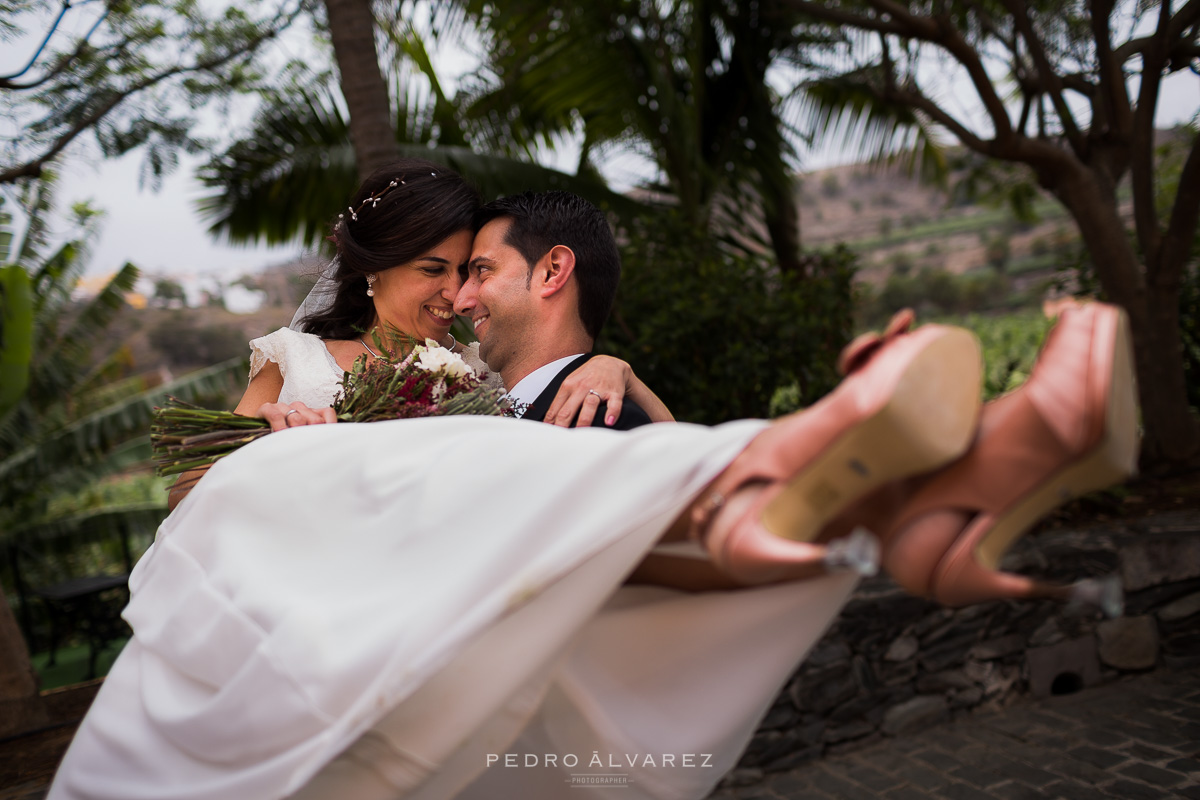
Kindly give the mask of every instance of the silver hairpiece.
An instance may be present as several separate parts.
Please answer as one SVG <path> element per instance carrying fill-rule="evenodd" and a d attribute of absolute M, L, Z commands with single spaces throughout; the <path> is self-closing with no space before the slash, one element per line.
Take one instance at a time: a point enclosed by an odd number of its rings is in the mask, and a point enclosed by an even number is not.
<path fill-rule="evenodd" d="M 382 189 L 378 192 L 371 195 L 367 198 L 356 208 L 348 207 L 349 214 L 352 221 L 358 221 L 358 215 L 368 203 L 373 208 L 377 206 L 379 201 L 392 189 L 399 185 L 405 185 L 406 181 L 402 179 L 397 180 L 393 179 Z M 345 219 L 345 214 L 339 214 L 339 224 L 343 223 Z M 436 178 L 436 173 L 431 171 L 430 175 Z"/>

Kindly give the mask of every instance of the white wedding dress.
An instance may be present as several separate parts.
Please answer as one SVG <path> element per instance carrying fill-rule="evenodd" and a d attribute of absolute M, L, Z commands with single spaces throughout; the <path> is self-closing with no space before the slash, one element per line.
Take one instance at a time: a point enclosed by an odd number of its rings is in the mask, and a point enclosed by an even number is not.
<path fill-rule="evenodd" d="M 272 434 L 217 463 L 165 523 L 130 578 L 132 600 L 124 615 L 134 631 L 81 726 L 56 777 L 49 800 L 395 799 L 554 800 L 586 785 L 589 797 L 633 800 L 703 798 L 733 765 L 782 685 L 845 603 L 857 580 L 849 574 L 755 589 L 695 594 L 621 584 L 675 516 L 765 425 L 750 420 L 709 428 L 684 424 L 649 425 L 627 433 L 598 429 L 570 430 L 504 418 L 451 417 L 301 427 Z M 328 368 L 308 342 L 287 334 L 271 354 L 298 390 Z"/>

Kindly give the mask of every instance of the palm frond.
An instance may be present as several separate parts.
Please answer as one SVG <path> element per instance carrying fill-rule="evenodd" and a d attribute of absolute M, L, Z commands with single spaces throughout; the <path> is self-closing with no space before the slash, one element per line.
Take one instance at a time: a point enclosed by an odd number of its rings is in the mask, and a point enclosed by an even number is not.
<path fill-rule="evenodd" d="M 209 222 L 209 232 L 231 242 L 280 244 L 298 239 L 309 247 L 323 241 L 330 218 L 357 186 L 357 176 L 347 122 L 333 92 L 324 86 L 309 90 L 302 89 L 270 98 L 256 117 L 250 133 L 198 170 L 200 181 L 213 192 L 197 201 L 198 212 Z"/>
<path fill-rule="evenodd" d="M 46 407 L 68 399 L 88 370 L 92 352 L 106 327 L 125 306 L 124 294 L 132 290 L 140 272 L 131 264 L 126 264 L 105 286 L 99 293 L 80 309 L 69 315 L 64 311 L 69 294 L 54 304 L 44 304 L 40 313 L 29 389 L 33 403 Z M 74 281 L 74 275 L 83 265 L 72 262 L 68 268 L 54 279 L 53 294 L 62 293 L 61 285 Z"/>
<path fill-rule="evenodd" d="M 0 545 L 18 541 L 25 544 L 63 539 L 77 540 L 83 532 L 92 538 L 106 538 L 114 534 L 152 536 L 166 515 L 165 496 L 162 503 L 147 502 L 123 504 L 76 514 L 48 521 L 38 521 L 0 531 Z"/>
<path fill-rule="evenodd" d="M 53 204 L 54 189 L 57 182 L 57 173 L 43 171 L 41 178 L 27 185 L 21 200 L 28 218 L 28 223 L 14 262 L 22 264 L 28 264 L 38 261 L 49 237 L 48 225 L 46 221 Z"/>
<path fill-rule="evenodd" d="M 468 142 L 465 132 L 458 118 L 456 106 L 443 89 L 442 82 L 435 69 L 424 39 L 410 23 L 389 26 L 385 31 L 400 56 L 395 66 L 397 88 L 393 94 L 398 98 L 396 131 L 402 130 L 411 105 L 403 102 L 408 93 L 399 86 L 414 86 L 404 68 L 404 63 L 412 64 L 428 84 L 432 102 L 424 115 L 436 129 L 436 140 L 441 144 L 453 146 L 467 146 Z M 415 137 L 409 135 L 411 141 L 429 141 L 429 136 Z"/>
<path fill-rule="evenodd" d="M 321 241 L 345 199 L 358 186 L 348 128 L 333 95 L 327 91 L 310 92 L 299 90 L 266 109 L 260 116 L 251 134 L 200 169 L 201 181 L 217 191 L 199 201 L 200 212 L 211 221 L 209 230 L 233 242 L 286 242 L 299 238 L 310 246 Z M 460 172 L 487 196 L 527 190 L 568 189 L 622 214 L 637 208 L 638 204 L 609 190 L 601 180 L 590 176 L 576 177 L 532 163 L 501 156 L 476 153 L 467 147 L 399 141 L 401 154 L 434 159 Z"/>
<path fill-rule="evenodd" d="M 639 213 L 647 207 L 645 203 L 613 191 L 601 180 L 591 176 L 576 176 L 533 163 L 502 156 L 475 152 L 468 148 L 440 146 L 432 148 L 415 145 L 401 145 L 401 152 L 405 155 L 428 157 L 445 164 L 473 182 L 485 197 L 505 195 L 528 190 L 533 191 L 563 190 L 575 193 L 620 216 Z"/>
<path fill-rule="evenodd" d="M 245 361 L 238 358 L 190 374 L 101 409 L 46 435 L 32 437 L 25 446 L 0 462 L 0 495 L 6 502 L 52 475 L 59 476 L 72 468 L 97 464 L 111 449 L 135 436 L 144 436 L 155 407 L 165 402 L 168 395 L 188 400 L 225 393 L 240 387 L 245 374 Z"/>
<path fill-rule="evenodd" d="M 810 81 L 797 88 L 799 112 L 812 139 L 835 138 L 848 143 L 857 150 L 859 158 L 874 163 L 901 163 L 913 172 L 919 171 L 924 178 L 937 182 L 943 181 L 949 173 L 945 151 L 929 122 L 918 115 L 909 105 L 886 100 L 880 88 L 883 75 L 879 67 L 864 67 Z"/>

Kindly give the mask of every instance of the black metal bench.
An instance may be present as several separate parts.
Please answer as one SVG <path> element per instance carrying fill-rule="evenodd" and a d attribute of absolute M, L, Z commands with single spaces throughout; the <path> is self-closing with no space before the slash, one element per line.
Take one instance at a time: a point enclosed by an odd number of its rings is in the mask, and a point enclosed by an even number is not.
<path fill-rule="evenodd" d="M 72 628 L 85 639 L 89 648 L 87 672 L 84 679 L 89 680 L 95 677 L 97 656 L 114 641 L 127 635 L 128 628 L 120 617 L 120 611 L 129 602 L 128 573 L 114 575 L 92 575 L 70 579 L 51 585 L 33 589 L 32 594 L 41 599 L 46 609 L 50 624 L 48 665 L 54 666 L 61 636 Z M 122 596 L 119 601 L 113 601 L 114 590 L 119 590 Z"/>

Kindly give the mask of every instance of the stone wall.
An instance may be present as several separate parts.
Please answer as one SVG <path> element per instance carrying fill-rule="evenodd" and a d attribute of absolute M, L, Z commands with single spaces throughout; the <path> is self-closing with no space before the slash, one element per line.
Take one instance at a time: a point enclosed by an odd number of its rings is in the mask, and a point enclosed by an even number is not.
<path fill-rule="evenodd" d="M 1109 524 L 1082 531 L 1044 533 L 1020 541 L 1004 562 L 1005 569 L 1062 582 L 1120 572 L 1126 591 L 1126 616 L 1108 621 L 1095 612 L 1044 601 L 1004 601 L 951 610 L 902 593 L 885 577 L 866 582 L 788 683 L 763 722 L 728 783 L 754 782 L 765 772 L 788 770 L 807 760 L 894 736 L 981 708 L 1004 705 L 1023 695 L 1064 694 L 1160 665 L 1184 668 L 1200 666 L 1200 512 L 1187 510 Z"/>

